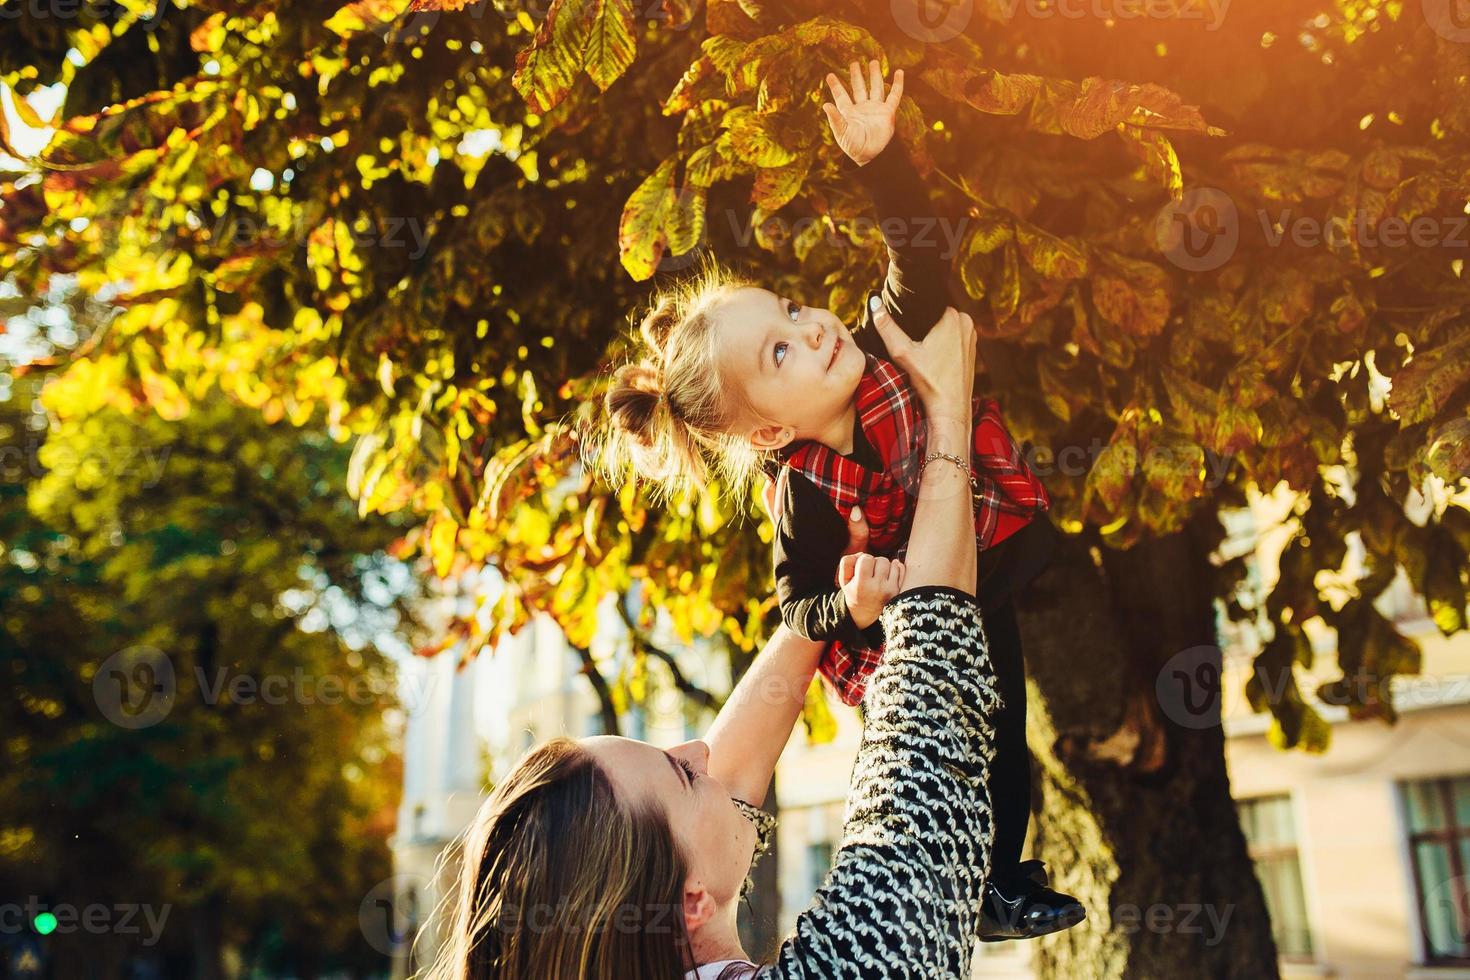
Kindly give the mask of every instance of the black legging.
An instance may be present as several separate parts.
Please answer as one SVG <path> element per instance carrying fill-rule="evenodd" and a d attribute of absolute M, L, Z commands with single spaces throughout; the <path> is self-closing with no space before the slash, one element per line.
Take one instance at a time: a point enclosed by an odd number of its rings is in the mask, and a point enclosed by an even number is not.
<path fill-rule="evenodd" d="M 1008 600 L 997 606 L 982 608 L 982 621 L 1003 707 L 990 718 L 995 732 L 995 753 L 990 772 L 990 792 L 994 821 L 994 837 L 992 849 L 992 879 L 1004 884 L 1020 861 L 1029 822 L 1031 786 L 1030 771 L 1031 761 L 1026 739 L 1026 686 L 1021 641 L 1013 602 Z"/>
<path fill-rule="evenodd" d="M 1031 792 L 1031 759 L 1026 739 L 1026 691 L 1024 658 L 1014 604 L 1015 595 L 1046 568 L 1055 549 L 1059 534 L 1046 516 L 1041 516 L 996 549 L 979 554 L 977 597 L 982 606 L 982 619 L 1003 708 L 990 719 L 995 731 L 995 757 L 991 765 L 990 788 L 995 827 L 992 851 L 992 879 L 1006 885 L 1020 860 L 1029 824 Z"/>

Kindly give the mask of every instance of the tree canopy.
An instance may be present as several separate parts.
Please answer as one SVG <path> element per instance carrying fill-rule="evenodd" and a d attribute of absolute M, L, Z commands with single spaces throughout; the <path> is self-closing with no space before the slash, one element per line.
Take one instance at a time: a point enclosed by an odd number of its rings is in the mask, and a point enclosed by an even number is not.
<path fill-rule="evenodd" d="M 400 534 L 388 519 L 360 520 L 340 491 L 347 453 L 322 435 L 264 421 L 256 411 L 223 398 L 200 404 L 178 422 L 110 407 L 48 427 L 32 407 L 38 375 L 20 378 L 10 402 L 0 403 L 0 442 L 5 468 L 0 494 L 0 605 L 3 611 L 0 798 L 0 872 L 15 893 L 75 908 L 120 902 L 148 909 L 158 928 L 143 927 L 145 916 L 100 936 L 90 929 L 52 936 L 53 975 L 117 977 L 128 955 L 192 965 L 167 972 L 218 977 L 222 950 L 231 946 L 260 966 L 288 964 L 303 975 L 330 967 L 366 969 L 382 960 L 359 931 L 358 906 L 374 884 L 387 878 L 400 768 L 384 710 L 396 708 L 395 671 L 375 641 L 399 623 L 394 603 L 404 590 L 383 550 Z"/>
<path fill-rule="evenodd" d="M 988 377 L 1018 435 L 1035 443 L 1061 528 L 1120 549 L 1284 483 L 1302 496 L 1278 583 L 1260 609 L 1236 602 L 1242 563 L 1225 568 L 1219 591 L 1234 615 L 1267 625 L 1253 696 L 1275 714 L 1282 743 L 1322 747 L 1327 730 L 1296 686 L 1267 681 L 1313 655 L 1301 625 L 1318 616 L 1336 631 L 1345 683 L 1321 692 L 1363 716 L 1391 716 L 1390 678 L 1417 669 L 1418 651 L 1372 605 L 1402 567 L 1447 634 L 1464 628 L 1470 514 L 1449 496 L 1466 476 L 1470 373 L 1465 216 L 1470 185 L 1470 46 L 1439 3 L 1311 0 L 1219 8 L 1193 4 L 890 3 L 556 1 L 536 12 L 491 2 L 379 0 L 334 4 L 121 1 L 61 17 L 19 12 L 0 62 L 19 117 L 51 138 L 0 184 L 0 269 L 25 297 L 66 281 L 118 309 L 46 389 L 45 404 L 61 417 L 113 408 L 180 419 L 222 398 L 356 442 L 349 484 L 364 513 L 410 511 L 420 522 L 412 538 L 443 574 L 461 563 L 496 563 L 511 585 L 493 610 L 445 642 L 519 626 L 531 609 L 547 609 L 584 646 L 601 595 L 637 584 L 689 634 L 722 632 L 744 650 L 759 641 L 769 612 L 767 534 L 743 492 L 655 503 L 637 485 L 607 486 L 581 464 L 579 425 L 595 421 L 600 385 L 651 279 L 684 269 L 703 244 L 775 289 L 856 321 L 858 297 L 882 276 L 884 250 L 860 191 L 844 178 L 820 110 L 824 73 L 871 56 L 909 75 L 900 131 L 957 234 L 953 282 L 977 310 Z M 1348 535 L 1360 535 L 1369 559 L 1355 595 L 1338 607 L 1321 597 L 1317 574 L 1342 567 Z M 58 83 L 66 94 L 54 118 L 40 118 L 24 97 Z"/>

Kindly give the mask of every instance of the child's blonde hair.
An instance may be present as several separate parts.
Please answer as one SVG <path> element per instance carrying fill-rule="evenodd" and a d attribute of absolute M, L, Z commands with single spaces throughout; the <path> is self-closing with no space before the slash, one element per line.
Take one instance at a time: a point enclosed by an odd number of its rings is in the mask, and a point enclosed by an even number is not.
<path fill-rule="evenodd" d="M 604 399 L 609 430 L 603 443 L 602 462 L 609 473 L 621 476 L 629 465 L 668 494 L 705 487 L 713 473 L 732 493 L 740 493 L 754 476 L 763 454 L 734 429 L 749 408 L 737 379 L 721 377 L 715 308 L 732 290 L 753 285 L 745 276 L 717 264 L 706 253 L 698 271 L 655 296 L 640 325 L 633 359 L 618 368 Z"/>

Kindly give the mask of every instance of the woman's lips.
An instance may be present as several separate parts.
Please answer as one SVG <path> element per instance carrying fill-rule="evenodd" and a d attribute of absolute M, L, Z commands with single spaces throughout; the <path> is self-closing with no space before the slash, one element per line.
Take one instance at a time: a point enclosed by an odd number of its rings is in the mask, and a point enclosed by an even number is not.
<path fill-rule="evenodd" d="M 827 369 L 829 372 L 834 364 L 843 346 L 843 339 L 839 336 L 834 340 L 833 351 Z"/>

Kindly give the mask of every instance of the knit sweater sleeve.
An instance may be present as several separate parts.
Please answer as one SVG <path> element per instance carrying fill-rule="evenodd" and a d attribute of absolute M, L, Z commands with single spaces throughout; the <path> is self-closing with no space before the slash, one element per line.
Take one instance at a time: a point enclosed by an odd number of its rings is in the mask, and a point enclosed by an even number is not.
<path fill-rule="evenodd" d="M 818 978 L 966 978 L 977 937 L 983 888 L 989 864 L 993 828 L 987 778 L 995 747 L 990 720 L 1000 706 L 977 603 L 971 595 L 949 588 L 929 587 L 906 592 L 889 603 L 883 614 L 888 653 L 868 684 L 866 726 L 854 769 L 843 836 L 830 873 L 771 964 L 757 975 L 764 980 L 814 980 Z"/>

